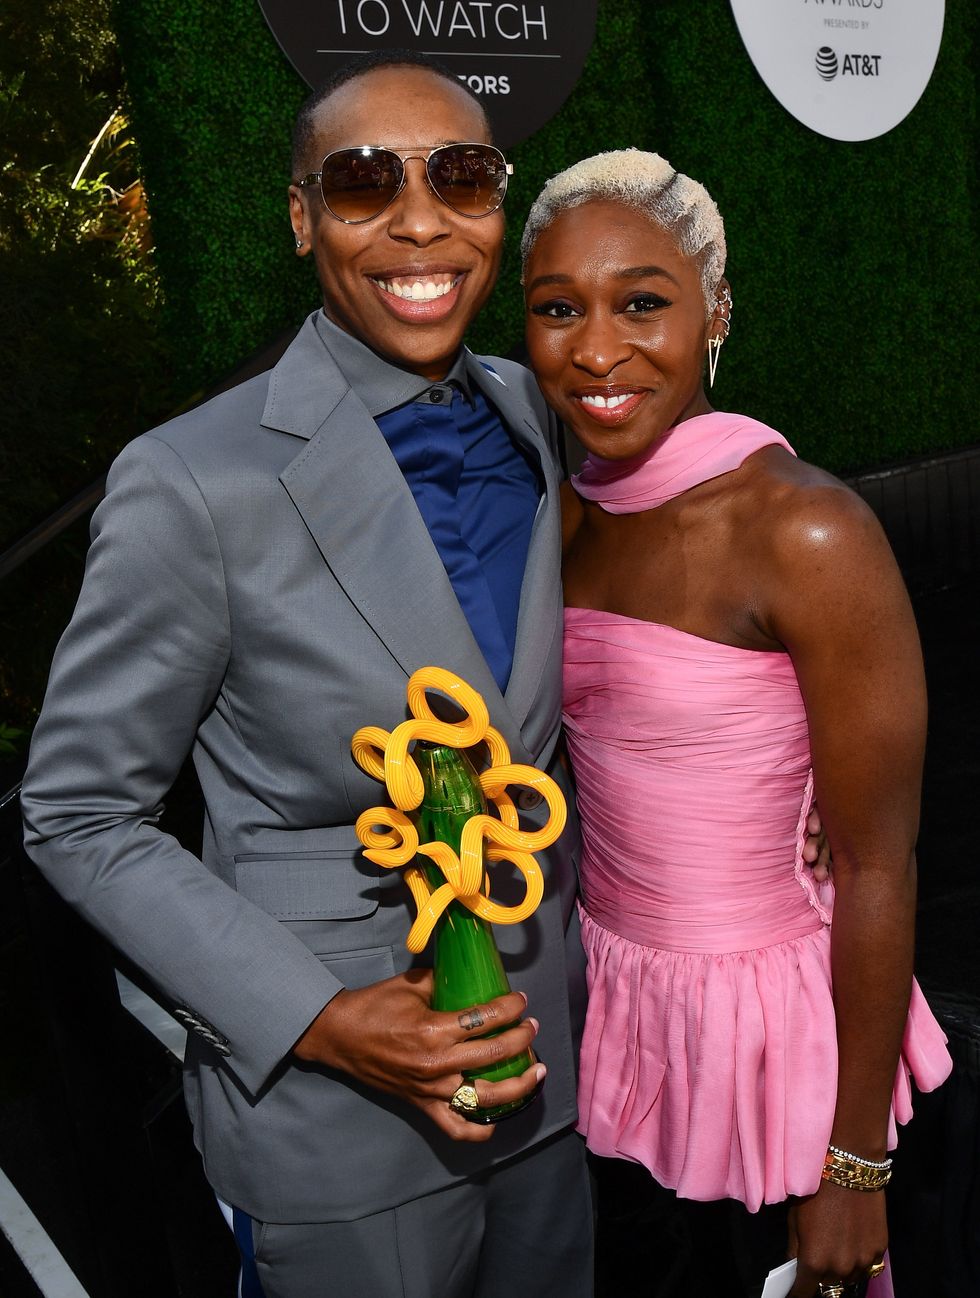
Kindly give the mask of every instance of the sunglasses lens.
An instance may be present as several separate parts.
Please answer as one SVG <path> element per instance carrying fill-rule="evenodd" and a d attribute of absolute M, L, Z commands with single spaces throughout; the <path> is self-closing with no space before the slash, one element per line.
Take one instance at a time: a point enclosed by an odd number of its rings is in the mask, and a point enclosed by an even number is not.
<path fill-rule="evenodd" d="M 428 159 L 427 170 L 432 188 L 444 202 L 459 214 L 476 217 L 489 214 L 501 207 L 507 188 L 506 161 L 498 150 L 488 145 L 462 144 L 445 146 L 434 151 Z"/>
<path fill-rule="evenodd" d="M 403 164 L 397 155 L 384 149 L 363 147 L 337 151 L 327 157 L 322 165 L 321 186 L 324 200 L 329 211 L 342 220 L 348 222 L 361 222 L 378 215 L 392 200 L 398 192 L 403 177 Z"/>

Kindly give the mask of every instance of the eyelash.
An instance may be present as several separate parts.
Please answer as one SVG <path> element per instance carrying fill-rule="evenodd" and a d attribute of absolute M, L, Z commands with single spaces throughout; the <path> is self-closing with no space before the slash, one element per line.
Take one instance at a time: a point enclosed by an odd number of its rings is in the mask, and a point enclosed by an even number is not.
<path fill-rule="evenodd" d="M 559 319 L 566 319 L 575 314 L 574 309 L 567 302 L 555 301 L 550 301 L 531 307 L 531 313 L 538 316 Z"/>
<path fill-rule="evenodd" d="M 643 314 L 662 309 L 671 305 L 671 301 L 655 293 L 643 293 L 635 295 L 626 305 L 625 310 L 632 314 Z M 630 311 L 631 307 L 636 309 Z"/>
<path fill-rule="evenodd" d="M 623 314 L 647 314 L 671 306 L 671 301 L 655 293 L 642 293 L 630 298 L 623 309 Z M 553 300 L 530 307 L 531 313 L 538 316 L 560 320 L 572 318 L 576 314 L 576 309 L 567 301 Z"/>

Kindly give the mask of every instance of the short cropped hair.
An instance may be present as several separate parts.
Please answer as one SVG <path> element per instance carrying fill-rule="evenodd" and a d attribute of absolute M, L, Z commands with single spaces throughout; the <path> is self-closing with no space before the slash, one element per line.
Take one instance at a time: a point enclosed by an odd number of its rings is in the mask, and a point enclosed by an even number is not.
<path fill-rule="evenodd" d="M 316 151 L 318 111 L 323 103 L 340 87 L 374 70 L 395 67 L 420 67 L 440 76 L 465 92 L 477 105 L 487 125 L 488 138 L 491 138 L 489 118 L 482 102 L 465 81 L 457 77 L 448 66 L 438 59 L 425 53 L 406 49 L 394 48 L 373 51 L 354 57 L 330 75 L 309 95 L 297 114 L 292 133 L 292 175 L 298 178 L 321 160 L 319 155 L 313 156 Z M 358 141 L 362 143 L 382 144 L 382 141 Z"/>
<path fill-rule="evenodd" d="M 707 313 L 714 309 L 716 290 L 724 272 L 727 252 L 723 221 L 716 204 L 702 184 L 677 171 L 660 155 L 631 148 L 598 154 L 578 162 L 550 179 L 531 207 L 521 241 L 522 277 L 531 251 L 539 235 L 565 210 L 595 200 L 614 200 L 648 215 L 652 222 L 674 236 L 681 253 L 697 257 Z"/>

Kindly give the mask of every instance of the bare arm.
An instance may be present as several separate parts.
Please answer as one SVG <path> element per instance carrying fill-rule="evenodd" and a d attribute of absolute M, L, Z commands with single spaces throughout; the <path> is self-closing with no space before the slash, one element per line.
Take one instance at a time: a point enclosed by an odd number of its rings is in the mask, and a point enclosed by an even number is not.
<path fill-rule="evenodd" d="M 839 1052 L 839 1076 L 832 1144 L 871 1160 L 885 1158 L 889 1106 L 911 987 L 915 890 L 914 844 L 917 834 L 926 713 L 924 677 L 914 617 L 897 567 L 877 521 L 859 500 L 841 487 L 804 488 L 775 525 L 776 555 L 768 620 L 771 632 L 791 653 L 807 709 L 817 797 L 833 853 L 836 897 L 832 939 L 832 966 Z M 792 1295 L 811 1295 L 820 1279 L 858 1277 L 883 1253 L 887 1238 L 883 1197 L 823 1183 L 817 1193 L 798 1207 L 800 1273 Z"/>

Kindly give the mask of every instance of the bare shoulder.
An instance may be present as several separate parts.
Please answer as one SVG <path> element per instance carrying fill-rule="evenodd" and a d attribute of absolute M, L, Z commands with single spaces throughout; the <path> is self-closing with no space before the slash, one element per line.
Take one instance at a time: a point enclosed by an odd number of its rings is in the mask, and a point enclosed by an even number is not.
<path fill-rule="evenodd" d="M 825 471 L 796 459 L 781 448 L 769 447 L 744 462 L 738 511 L 746 542 L 743 555 L 755 601 L 757 626 L 790 651 L 799 672 L 807 660 L 826 652 L 840 664 L 870 663 L 884 645 L 894 654 L 900 644 L 914 657 L 917 643 L 910 603 L 898 565 L 876 515 L 854 491 Z"/>
<path fill-rule="evenodd" d="M 740 473 L 740 512 L 774 563 L 808 567 L 886 559 L 893 563 L 890 548 L 877 518 L 868 505 L 850 487 L 827 472 L 792 455 L 781 447 L 771 446 L 756 453 L 746 461 Z"/>

